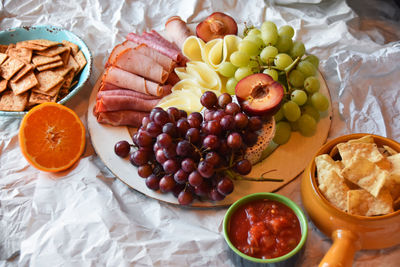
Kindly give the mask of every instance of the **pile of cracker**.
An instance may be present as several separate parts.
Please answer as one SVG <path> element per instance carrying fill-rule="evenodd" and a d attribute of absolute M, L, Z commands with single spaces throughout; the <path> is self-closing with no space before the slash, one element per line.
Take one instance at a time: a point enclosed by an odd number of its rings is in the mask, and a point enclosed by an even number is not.
<path fill-rule="evenodd" d="M 390 147 L 386 146 L 379 147 L 375 144 L 373 136 L 368 135 L 359 139 L 354 139 L 344 143 L 337 144 L 330 154 L 319 155 L 315 159 L 317 170 L 317 178 L 320 190 L 328 201 L 338 208 L 351 214 L 363 216 L 372 216 L 388 214 L 400 208 L 400 154 Z M 336 158 L 339 152 L 341 160 L 334 160 L 330 155 Z"/>
<path fill-rule="evenodd" d="M 15 44 L 4 45 L 0 45 L 0 110 L 7 111 L 25 111 L 38 104 L 46 102 L 54 102 L 58 101 L 67 95 L 72 87 L 77 83 L 77 76 L 85 66 L 87 62 L 85 57 L 79 46 L 71 42 L 64 40 L 61 43 L 43 39 L 22 41 Z"/>

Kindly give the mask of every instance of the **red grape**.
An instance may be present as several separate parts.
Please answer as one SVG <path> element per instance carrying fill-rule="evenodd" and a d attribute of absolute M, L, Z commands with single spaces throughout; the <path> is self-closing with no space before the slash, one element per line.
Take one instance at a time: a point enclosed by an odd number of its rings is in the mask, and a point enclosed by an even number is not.
<path fill-rule="evenodd" d="M 115 144 L 114 149 L 115 154 L 123 158 L 128 156 L 129 154 L 131 145 L 126 141 L 120 141 Z"/>
<path fill-rule="evenodd" d="M 215 93 L 210 91 L 206 91 L 200 98 L 200 103 L 205 107 L 209 109 L 214 107 L 217 103 L 217 97 Z"/>

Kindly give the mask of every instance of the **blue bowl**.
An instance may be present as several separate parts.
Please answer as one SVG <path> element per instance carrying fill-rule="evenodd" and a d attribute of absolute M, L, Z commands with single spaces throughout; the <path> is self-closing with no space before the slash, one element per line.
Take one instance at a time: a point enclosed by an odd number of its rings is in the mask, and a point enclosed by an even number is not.
<path fill-rule="evenodd" d="M 40 26 L 34 26 L 13 28 L 0 32 L 0 44 L 4 44 L 7 45 L 11 43 L 15 43 L 26 40 L 41 39 L 47 39 L 53 41 L 58 41 L 67 40 L 79 46 L 83 53 L 87 61 L 87 63 L 79 75 L 78 83 L 70 89 L 70 93 L 59 101 L 57 103 L 63 104 L 67 103 L 70 99 L 80 91 L 89 79 L 92 67 L 92 56 L 90 50 L 83 40 L 71 32 L 62 28 L 48 25 L 42 25 Z M 20 112 L 12 111 L 0 111 L 0 116 L 21 116 L 26 115 L 27 111 Z"/>
<path fill-rule="evenodd" d="M 223 223 L 223 231 L 225 240 L 229 247 L 229 256 L 236 266 L 253 266 L 286 267 L 291 267 L 296 265 L 304 250 L 308 232 L 308 226 L 307 219 L 304 213 L 298 205 L 288 198 L 282 195 L 274 193 L 254 193 L 241 198 L 231 205 L 225 215 Z M 232 216 L 239 207 L 245 204 L 260 199 L 266 199 L 276 201 L 284 204 L 293 211 L 299 220 L 301 231 L 301 239 L 297 246 L 291 251 L 285 255 L 276 258 L 266 259 L 262 259 L 249 256 L 243 253 L 234 246 L 230 240 L 229 235 L 230 220 Z"/>

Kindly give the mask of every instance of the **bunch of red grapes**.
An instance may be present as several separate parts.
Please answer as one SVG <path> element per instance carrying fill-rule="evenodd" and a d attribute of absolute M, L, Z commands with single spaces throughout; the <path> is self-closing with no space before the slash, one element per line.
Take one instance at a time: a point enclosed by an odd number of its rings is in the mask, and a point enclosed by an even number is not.
<path fill-rule="evenodd" d="M 222 200 L 234 190 L 234 184 L 231 180 L 251 172 L 252 164 L 243 157 L 248 146 L 253 146 L 257 141 L 258 136 L 256 132 L 262 128 L 262 121 L 258 116 L 249 117 L 241 111 L 241 106 L 233 102 L 231 96 L 225 93 L 217 97 L 215 93 L 207 91 L 200 98 L 201 104 L 205 107 L 204 116 L 200 112 L 187 113 L 174 107 L 169 107 L 166 111 L 158 107 L 154 108 L 148 117 L 144 117 L 141 126 L 133 136 L 133 141 L 137 149 L 130 154 L 130 144 L 126 141 L 121 141 L 115 144 L 115 153 L 122 157 L 129 157 L 131 163 L 137 167 L 139 176 L 145 178 L 145 182 L 148 188 L 164 192 L 171 192 L 178 198 L 178 202 L 183 205 L 189 205 L 195 198 L 216 201 Z"/>

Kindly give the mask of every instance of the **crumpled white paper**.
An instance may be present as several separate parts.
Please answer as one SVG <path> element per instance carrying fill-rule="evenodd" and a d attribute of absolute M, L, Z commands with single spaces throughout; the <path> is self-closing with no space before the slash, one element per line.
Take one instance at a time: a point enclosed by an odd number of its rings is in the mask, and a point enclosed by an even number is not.
<path fill-rule="evenodd" d="M 113 176 L 96 155 L 87 136 L 87 144 L 84 156 L 75 168 L 60 174 L 47 174 L 36 170 L 27 163 L 19 151 L 17 134 L 20 121 L 2 116 L 0 120 L 0 266 L 228 266 L 232 266 L 222 234 L 222 221 L 226 208 L 194 209 L 169 205 L 150 198 L 129 188 Z M 400 74 L 400 27 L 394 20 L 399 18 L 399 9 L 390 1 L 369 1 L 369 8 L 361 1 L 315 1 L 311 0 L 243 1 L 145 1 L 127 1 L 73 0 L 61 3 L 47 0 L 17 1 L 5 1 L 0 4 L 0 29 L 22 26 L 46 24 L 60 26 L 72 31 L 84 39 L 91 50 L 94 61 L 90 83 L 67 105 L 76 111 L 84 123 L 86 123 L 88 99 L 93 85 L 101 73 L 107 57 L 113 47 L 124 39 L 126 34 L 131 31 L 139 32 L 151 29 L 162 30 L 168 17 L 178 15 L 190 23 L 197 23 L 214 11 L 222 11 L 234 17 L 239 22 L 259 26 L 266 19 L 274 21 L 279 25 L 289 24 L 294 27 L 309 51 L 319 56 L 321 60 L 320 69 L 330 89 L 334 113 L 329 139 L 352 132 L 367 132 L 388 136 L 400 142 L 400 112 L 398 78 Z M 300 261 L 300 266 L 316 266 L 331 245 L 330 238 L 321 234 L 310 221 L 310 229 L 304 256 Z M 354 266 L 396 266 L 400 260 L 400 245 L 382 250 L 357 252 Z M 278 192 L 301 204 L 299 177 Z"/>

